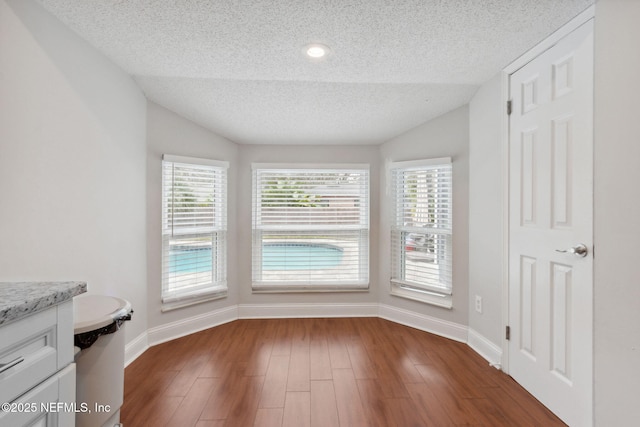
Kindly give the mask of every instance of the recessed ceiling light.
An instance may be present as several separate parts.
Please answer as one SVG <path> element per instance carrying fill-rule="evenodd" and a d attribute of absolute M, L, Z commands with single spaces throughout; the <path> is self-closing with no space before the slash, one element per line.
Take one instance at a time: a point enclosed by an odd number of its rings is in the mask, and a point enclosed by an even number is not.
<path fill-rule="evenodd" d="M 329 53 L 330 49 L 326 46 L 322 44 L 315 43 L 313 44 L 309 44 L 304 47 L 304 53 L 311 59 L 320 59 L 324 57 Z"/>

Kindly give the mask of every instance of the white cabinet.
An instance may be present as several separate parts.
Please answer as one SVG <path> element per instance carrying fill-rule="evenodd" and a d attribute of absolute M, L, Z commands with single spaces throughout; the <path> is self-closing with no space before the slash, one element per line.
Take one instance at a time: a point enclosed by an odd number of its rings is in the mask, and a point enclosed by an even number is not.
<path fill-rule="evenodd" d="M 72 427 L 75 423 L 75 411 L 83 409 L 75 406 L 75 365 L 73 361 L 73 309 L 72 300 L 60 304 L 21 318 L 0 328 L 0 404 L 3 404 L 0 414 L 0 427 L 37 426 L 49 426 Z"/>

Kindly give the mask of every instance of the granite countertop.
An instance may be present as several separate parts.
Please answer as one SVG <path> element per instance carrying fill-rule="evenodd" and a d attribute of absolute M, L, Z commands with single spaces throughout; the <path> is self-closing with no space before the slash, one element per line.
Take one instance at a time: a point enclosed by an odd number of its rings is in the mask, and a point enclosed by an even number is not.
<path fill-rule="evenodd" d="M 86 292 L 87 288 L 86 282 L 68 281 L 70 282 L 0 282 L 0 325 L 14 321 L 33 313 L 69 300 L 75 296 L 80 294 Z"/>

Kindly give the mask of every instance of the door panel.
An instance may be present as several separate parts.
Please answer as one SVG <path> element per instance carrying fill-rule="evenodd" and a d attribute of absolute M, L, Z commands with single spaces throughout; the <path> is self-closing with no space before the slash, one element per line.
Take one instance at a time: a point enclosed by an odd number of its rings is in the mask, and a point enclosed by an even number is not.
<path fill-rule="evenodd" d="M 522 353 L 528 356 L 534 361 L 536 359 L 534 346 L 535 342 L 534 338 L 535 332 L 535 320 L 534 315 L 537 311 L 535 306 L 536 304 L 536 296 L 535 292 L 536 286 L 536 259 L 522 255 L 521 259 L 520 306 L 520 344 L 519 348 Z"/>
<path fill-rule="evenodd" d="M 571 279 L 572 267 L 570 266 L 552 263 L 551 300 L 551 371 L 571 384 L 571 330 L 570 326 L 571 320 Z"/>

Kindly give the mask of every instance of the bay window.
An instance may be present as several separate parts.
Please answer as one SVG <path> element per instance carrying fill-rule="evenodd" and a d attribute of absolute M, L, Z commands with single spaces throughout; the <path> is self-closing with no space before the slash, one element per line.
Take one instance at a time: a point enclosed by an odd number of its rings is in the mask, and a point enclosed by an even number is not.
<path fill-rule="evenodd" d="M 452 232 L 452 167 L 450 158 L 434 159 L 392 163 L 390 168 L 391 192 L 393 211 L 391 218 L 391 293 L 398 296 L 430 303 L 450 308 L 452 304 Z"/>
<path fill-rule="evenodd" d="M 162 296 L 163 310 L 174 308 L 220 297 L 226 295 L 227 287 L 226 279 L 227 189 L 227 173 L 228 163 L 214 160 L 164 155 L 162 165 Z"/>
<path fill-rule="evenodd" d="M 254 291 L 350 290 L 367 288 L 369 275 L 369 174 L 368 165 L 299 165 L 253 164 L 252 277 Z"/>

